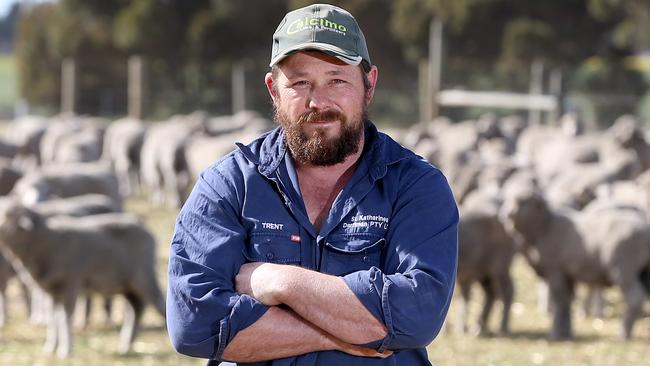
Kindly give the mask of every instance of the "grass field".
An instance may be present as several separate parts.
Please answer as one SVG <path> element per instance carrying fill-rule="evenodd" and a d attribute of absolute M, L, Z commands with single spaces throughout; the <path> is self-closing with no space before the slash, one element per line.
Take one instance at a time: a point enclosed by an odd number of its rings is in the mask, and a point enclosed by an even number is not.
<path fill-rule="evenodd" d="M 484 337 L 478 338 L 468 335 L 457 335 L 452 331 L 456 308 L 452 305 L 447 329 L 429 347 L 431 361 L 435 365 L 610 365 L 634 365 L 647 364 L 650 357 L 650 323 L 646 317 L 637 323 L 634 340 L 624 342 L 617 339 L 620 322 L 621 307 L 611 305 L 620 303 L 617 291 L 606 291 L 607 306 L 605 319 L 583 318 L 576 310 L 575 325 L 576 340 L 568 342 L 548 342 L 544 337 L 549 325 L 549 317 L 538 311 L 535 304 L 536 281 L 532 273 L 521 260 L 516 260 L 513 270 L 516 286 L 516 302 L 512 309 L 512 335 L 505 337 Z M 45 335 L 45 327 L 28 324 L 17 285 L 13 283 L 9 290 L 9 309 L 8 324 L 0 333 L 0 366 L 25 365 L 46 365 L 115 366 L 156 365 L 167 366 L 204 365 L 204 361 L 177 355 L 168 342 L 162 319 L 151 309 L 147 310 L 144 321 L 144 328 L 134 345 L 134 351 L 124 356 L 117 355 L 118 325 L 104 326 L 100 310 L 94 308 L 92 321 L 87 329 L 75 331 L 73 355 L 68 359 L 62 360 L 42 354 L 41 350 Z M 175 212 L 171 210 L 151 209 L 143 200 L 133 200 L 128 203 L 128 210 L 143 216 L 159 241 L 158 268 L 162 285 L 164 287 L 168 244 L 173 228 Z M 480 294 L 476 291 L 475 302 L 471 304 L 472 319 L 476 318 L 479 308 Z M 491 320 L 492 329 L 496 329 L 499 319 L 497 306 Z M 114 308 L 114 318 L 119 319 L 122 305 L 118 300 Z"/>
<path fill-rule="evenodd" d="M 0 55 L 0 106 L 8 105 L 12 105 L 17 96 L 17 72 L 15 64 L 15 58 L 12 56 Z"/>

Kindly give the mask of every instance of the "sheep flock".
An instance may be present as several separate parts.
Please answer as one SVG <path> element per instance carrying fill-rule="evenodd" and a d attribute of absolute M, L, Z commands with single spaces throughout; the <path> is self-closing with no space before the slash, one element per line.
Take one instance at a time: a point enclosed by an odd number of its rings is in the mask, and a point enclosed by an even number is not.
<path fill-rule="evenodd" d="M 388 129 L 391 136 L 443 171 L 450 183 L 460 210 L 457 314 L 450 314 L 448 331 L 489 334 L 488 321 L 495 302 L 502 302 L 498 334 L 508 334 L 511 306 L 518 296 L 510 273 L 514 258 L 521 257 L 538 276 L 540 306 L 550 319 L 549 339 L 572 339 L 572 309 L 578 285 L 590 290 L 584 306 L 596 305 L 596 316 L 602 315 L 602 291 L 609 286 L 620 290 L 623 310 L 619 335 L 625 340 L 633 336 L 634 323 L 644 315 L 644 303 L 650 293 L 650 133 L 645 124 L 631 116 L 621 116 L 607 130 L 588 130 L 576 115 L 568 114 L 552 125 L 530 125 L 519 116 L 497 117 L 487 114 L 475 120 L 455 122 L 442 118 L 406 129 Z M 179 208 L 202 170 L 235 148 L 235 142 L 247 143 L 275 126 L 272 121 L 250 110 L 230 116 L 213 117 L 203 112 L 174 116 L 163 122 L 145 122 L 130 118 L 115 120 L 80 116 L 20 117 L 1 126 L 0 141 L 0 327 L 7 319 L 5 292 L 8 281 L 19 281 L 31 321 L 46 325 L 45 351 L 65 358 L 72 351 L 72 313 L 86 313 L 91 297 L 102 296 L 109 314 L 114 296 L 123 296 L 125 306 L 118 352 L 130 351 L 146 306 L 152 306 L 164 325 L 164 280 L 156 277 L 156 240 L 141 218 L 123 210 L 129 197 L 146 197 L 152 207 Z M 469 321 L 467 308 L 473 284 L 478 284 L 485 295 L 478 321 Z"/>

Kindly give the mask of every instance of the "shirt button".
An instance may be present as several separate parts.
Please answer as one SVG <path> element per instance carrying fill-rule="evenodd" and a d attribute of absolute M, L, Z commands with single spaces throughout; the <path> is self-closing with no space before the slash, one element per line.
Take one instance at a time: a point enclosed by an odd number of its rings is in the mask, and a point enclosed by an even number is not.
<path fill-rule="evenodd" d="M 274 254 L 272 252 L 268 252 L 266 255 L 266 258 L 269 259 L 269 260 L 274 258 Z"/>
<path fill-rule="evenodd" d="M 362 257 L 362 261 L 365 263 L 368 263 L 370 259 L 369 258 L 367 255 Z"/>

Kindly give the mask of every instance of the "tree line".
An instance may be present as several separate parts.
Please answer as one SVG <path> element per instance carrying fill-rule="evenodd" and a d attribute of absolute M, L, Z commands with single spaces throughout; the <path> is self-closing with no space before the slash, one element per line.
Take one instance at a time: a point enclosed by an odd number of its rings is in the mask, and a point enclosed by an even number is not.
<path fill-rule="evenodd" d="M 132 55 L 142 56 L 146 66 L 146 117 L 155 118 L 202 109 L 212 113 L 230 113 L 231 71 L 234 65 L 244 65 L 247 77 L 247 108 L 270 111 L 270 104 L 261 80 L 268 69 L 272 34 L 286 11 L 314 2 L 301 0 L 61 0 L 36 5 L 22 11 L 17 24 L 16 43 L 21 96 L 33 106 L 56 113 L 60 99 L 60 67 L 63 59 L 74 59 L 77 66 L 77 113 L 117 115 L 126 113 L 127 60 Z M 470 89 L 499 89 L 526 92 L 532 62 L 542 62 L 547 70 L 560 70 L 564 76 L 564 90 L 574 91 L 644 95 L 648 90 L 647 67 L 635 57 L 650 47 L 650 2 L 643 0 L 560 0 L 538 1 L 498 0 L 331 0 L 354 14 L 364 31 L 374 63 L 379 66 L 381 87 L 373 110 L 375 114 L 392 117 L 395 123 L 415 122 L 417 118 L 418 64 L 428 56 L 429 24 L 434 17 L 444 21 L 443 87 L 460 86 Z"/>

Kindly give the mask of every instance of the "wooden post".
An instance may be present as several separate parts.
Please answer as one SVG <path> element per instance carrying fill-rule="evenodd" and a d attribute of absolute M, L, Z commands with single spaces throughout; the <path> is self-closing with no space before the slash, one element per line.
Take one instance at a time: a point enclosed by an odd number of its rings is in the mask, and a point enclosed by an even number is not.
<path fill-rule="evenodd" d="M 429 63 L 427 59 L 421 59 L 418 65 L 418 90 L 419 118 L 419 122 L 425 124 L 431 120 L 431 110 L 430 106 L 431 102 L 431 98 L 429 94 L 429 80 L 428 75 Z"/>
<path fill-rule="evenodd" d="M 542 94 L 543 90 L 543 73 L 544 67 L 542 62 L 536 59 L 531 66 L 531 75 L 529 93 L 532 95 L 537 95 Z M 539 125 L 541 121 L 541 111 L 538 109 L 529 109 L 529 125 Z"/>
<path fill-rule="evenodd" d="M 430 22 L 429 47 L 429 59 L 428 82 L 428 91 L 429 108 L 427 112 L 427 117 L 425 121 L 428 122 L 439 116 L 439 106 L 438 99 L 440 88 L 442 49 L 442 32 L 443 30 L 442 23 L 439 19 L 435 18 Z"/>
<path fill-rule="evenodd" d="M 234 65 L 232 72 L 232 109 L 234 114 L 245 109 L 245 98 L 246 94 L 245 85 L 245 68 L 240 62 Z"/>
<path fill-rule="evenodd" d="M 131 56 L 128 61 L 128 116 L 137 119 L 142 119 L 143 115 L 143 64 L 141 56 Z"/>
<path fill-rule="evenodd" d="M 75 67 L 75 60 L 67 58 L 62 61 L 61 90 L 61 105 L 60 110 L 62 114 L 74 114 L 75 108 Z"/>
<path fill-rule="evenodd" d="M 549 124 L 557 125 L 559 116 L 563 113 L 562 106 L 562 70 L 556 68 L 551 71 L 549 78 L 549 94 L 553 95 L 557 98 L 558 104 L 557 108 L 555 110 L 548 113 L 548 120 Z"/>

